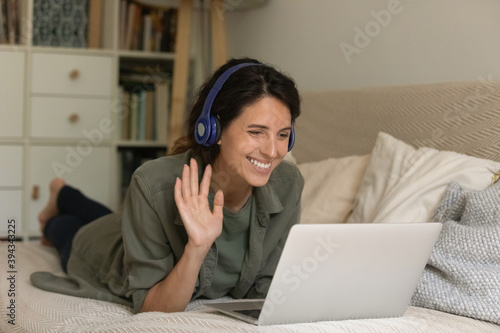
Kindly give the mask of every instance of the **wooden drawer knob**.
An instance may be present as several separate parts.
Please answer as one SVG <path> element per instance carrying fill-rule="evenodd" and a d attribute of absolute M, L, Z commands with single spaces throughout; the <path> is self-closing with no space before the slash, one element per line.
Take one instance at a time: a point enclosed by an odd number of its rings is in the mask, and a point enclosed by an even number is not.
<path fill-rule="evenodd" d="M 77 70 L 75 69 L 71 71 L 69 75 L 72 80 L 75 80 L 79 78 L 80 74 L 81 73 Z"/>
<path fill-rule="evenodd" d="M 39 187 L 38 185 L 34 185 L 32 189 L 32 199 L 35 200 L 39 199 Z"/>
<path fill-rule="evenodd" d="M 74 113 L 70 115 L 68 119 L 70 123 L 75 123 L 79 121 L 79 115 L 76 113 Z"/>

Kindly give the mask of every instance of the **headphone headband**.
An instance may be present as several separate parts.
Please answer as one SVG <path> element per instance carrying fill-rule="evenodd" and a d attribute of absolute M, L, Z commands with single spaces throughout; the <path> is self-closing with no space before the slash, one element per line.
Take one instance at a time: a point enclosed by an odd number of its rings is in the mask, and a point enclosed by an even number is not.
<path fill-rule="evenodd" d="M 220 75 L 212 87 L 204 103 L 202 110 L 195 127 L 195 138 L 198 143 L 206 146 L 210 146 L 214 144 L 218 141 L 217 128 L 218 119 L 211 115 L 211 109 L 217 95 L 220 90 L 229 77 L 236 71 L 244 67 L 262 65 L 259 63 L 241 63 L 230 68 Z"/>

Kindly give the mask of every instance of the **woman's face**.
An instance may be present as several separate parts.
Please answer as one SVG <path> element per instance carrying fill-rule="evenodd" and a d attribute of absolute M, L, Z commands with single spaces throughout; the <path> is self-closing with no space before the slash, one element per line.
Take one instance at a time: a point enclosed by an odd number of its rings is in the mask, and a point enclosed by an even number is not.
<path fill-rule="evenodd" d="M 291 114 L 289 108 L 275 97 L 264 97 L 253 104 L 243 109 L 242 114 L 223 130 L 220 141 L 220 153 L 215 162 L 214 177 L 218 170 L 225 170 L 231 174 L 231 180 L 239 182 L 241 180 L 252 186 L 264 186 L 268 181 L 271 173 L 279 164 L 287 153 L 288 149 L 288 143 L 291 130 Z"/>

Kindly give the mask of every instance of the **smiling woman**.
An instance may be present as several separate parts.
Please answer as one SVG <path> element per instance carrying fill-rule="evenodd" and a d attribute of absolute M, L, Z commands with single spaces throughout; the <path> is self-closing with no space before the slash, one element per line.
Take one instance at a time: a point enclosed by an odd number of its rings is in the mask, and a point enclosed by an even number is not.
<path fill-rule="evenodd" d="M 188 135 L 178 140 L 171 155 L 146 163 L 134 172 L 122 213 L 114 213 L 56 178 L 51 184 L 51 200 L 39 216 L 45 244 L 56 246 L 69 277 L 59 277 L 45 273 L 33 273 L 31 282 L 39 288 L 76 296 L 100 299 L 133 306 L 135 312 L 154 311 L 172 312 L 184 310 L 190 301 L 200 297 L 216 298 L 228 295 L 237 298 L 262 298 L 266 295 L 290 228 L 299 221 L 301 195 L 304 181 L 296 166 L 282 159 L 294 144 L 294 120 L 300 115 L 300 98 L 293 80 L 274 69 L 253 59 L 233 59 L 224 65 L 201 87 L 187 123 Z"/>

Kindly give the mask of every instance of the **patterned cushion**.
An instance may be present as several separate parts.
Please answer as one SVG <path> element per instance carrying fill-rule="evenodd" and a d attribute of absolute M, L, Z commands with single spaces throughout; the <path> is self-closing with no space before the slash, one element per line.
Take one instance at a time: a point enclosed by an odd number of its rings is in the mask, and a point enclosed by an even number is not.
<path fill-rule="evenodd" d="M 33 5 L 33 45 L 38 46 L 65 47 L 87 47 L 88 20 L 88 0 L 75 0 L 71 1 L 51 0 L 35 1 Z"/>
<path fill-rule="evenodd" d="M 412 305 L 419 306 L 493 322 L 500 325 L 500 181 L 482 191 L 469 191 L 462 188 L 456 183 L 450 183 L 446 193 L 436 211 L 434 219 L 443 223 L 443 229 L 437 242 L 419 285 L 412 299 Z"/>

